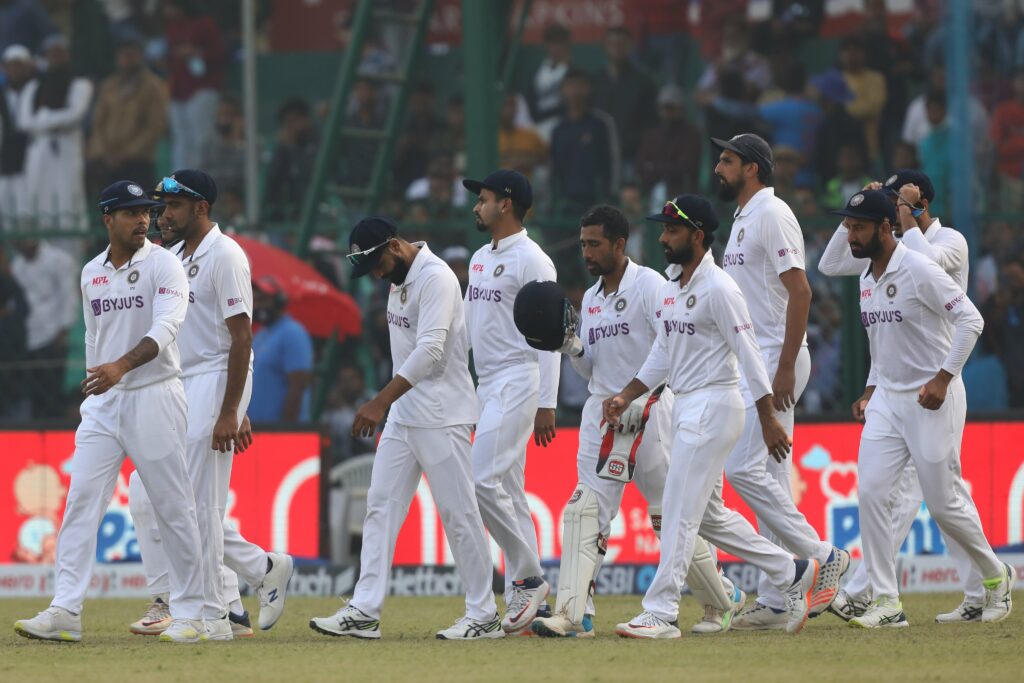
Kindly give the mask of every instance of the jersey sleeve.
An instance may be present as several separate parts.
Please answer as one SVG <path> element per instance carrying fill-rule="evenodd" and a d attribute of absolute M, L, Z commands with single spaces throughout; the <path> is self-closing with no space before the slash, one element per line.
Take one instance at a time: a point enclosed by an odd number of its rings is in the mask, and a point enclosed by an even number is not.
<path fill-rule="evenodd" d="M 656 306 L 651 315 L 652 323 L 654 325 L 655 339 L 648 356 L 635 378 L 640 381 L 650 389 L 655 387 L 665 380 L 668 376 L 670 368 L 670 359 L 666 333 L 662 329 L 659 323 L 664 287 L 657 288 Z"/>
<path fill-rule="evenodd" d="M 962 270 L 968 259 L 968 246 L 964 237 L 953 229 L 943 230 L 936 237 L 934 242 L 929 242 L 925 236 L 918 227 L 903 231 L 902 241 L 910 249 L 926 256 L 936 263 L 948 274 L 956 273 Z"/>
<path fill-rule="evenodd" d="M 252 318 L 252 281 L 250 267 L 247 257 L 241 248 L 224 250 L 224 257 L 218 260 L 218 264 L 213 273 L 213 285 L 217 299 L 217 306 L 222 319 L 226 319 L 242 314 Z M 226 236 L 221 239 L 232 239 Z"/>
<path fill-rule="evenodd" d="M 457 304 L 461 291 L 455 276 L 445 277 L 445 273 L 439 272 L 426 278 L 419 291 L 419 313 L 416 334 L 416 343 L 413 350 L 396 373 L 410 382 L 414 386 L 428 376 L 436 363 L 443 358 L 445 343 L 448 337 L 457 309 Z"/>
<path fill-rule="evenodd" d="M 804 239 L 799 225 L 793 213 L 787 210 L 772 213 L 761 226 L 761 239 L 768 258 L 776 273 L 780 274 L 795 268 L 805 270 L 805 264 Z"/>
<path fill-rule="evenodd" d="M 80 289 L 81 289 L 85 331 L 84 335 L 86 368 L 96 367 L 96 335 L 97 327 L 95 314 L 85 289 L 85 285 L 87 278 L 83 275 Z"/>
<path fill-rule="evenodd" d="M 728 347 L 735 353 L 752 396 L 756 400 L 772 394 L 772 388 L 758 343 L 750 314 L 739 288 L 730 281 L 727 286 L 721 286 L 714 290 L 711 299 L 711 311 L 716 324 Z"/>
<path fill-rule="evenodd" d="M 867 268 L 868 260 L 854 258 L 850 249 L 848 239 L 848 230 L 841 222 L 827 244 L 818 262 L 818 270 L 825 276 L 851 276 L 858 275 Z"/>
<path fill-rule="evenodd" d="M 167 254 L 169 258 L 158 258 L 152 272 L 154 293 L 153 300 L 153 315 L 151 329 L 144 335 L 156 341 L 160 353 L 174 341 L 187 312 L 189 286 L 183 267 L 176 259 Z"/>
<path fill-rule="evenodd" d="M 928 260 L 913 264 L 915 284 L 918 295 L 925 306 L 954 325 L 954 332 L 950 349 L 940 368 L 955 376 L 959 375 L 984 327 L 983 318 L 973 303 L 955 282 L 936 262 Z"/>

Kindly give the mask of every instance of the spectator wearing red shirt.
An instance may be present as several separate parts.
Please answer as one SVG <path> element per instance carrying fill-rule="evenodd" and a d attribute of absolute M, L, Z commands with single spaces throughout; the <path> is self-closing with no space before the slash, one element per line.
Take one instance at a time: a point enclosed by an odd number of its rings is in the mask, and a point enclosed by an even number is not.
<path fill-rule="evenodd" d="M 199 167 L 199 151 L 213 139 L 216 114 L 220 93 L 224 82 L 225 48 L 221 30 L 213 18 L 203 13 L 198 0 L 168 0 L 164 7 L 165 26 L 168 55 L 168 69 L 171 99 L 170 116 L 172 143 L 172 168 Z"/>
<path fill-rule="evenodd" d="M 1014 76 L 1012 83 L 1013 97 L 998 105 L 993 112 L 991 127 L 991 136 L 995 145 L 1000 197 L 1001 210 L 1021 210 L 1024 197 L 1024 70 L 1018 70 Z"/>

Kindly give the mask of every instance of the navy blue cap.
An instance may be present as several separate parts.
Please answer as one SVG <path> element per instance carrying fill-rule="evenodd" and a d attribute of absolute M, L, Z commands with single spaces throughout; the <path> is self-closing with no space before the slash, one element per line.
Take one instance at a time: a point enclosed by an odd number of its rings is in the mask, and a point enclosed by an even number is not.
<path fill-rule="evenodd" d="M 775 164 L 772 150 L 769 144 L 758 135 L 750 133 L 737 134 L 728 140 L 712 138 L 713 144 L 722 149 L 732 151 L 746 161 L 757 163 L 761 169 L 770 172 L 774 169 Z"/>
<path fill-rule="evenodd" d="M 718 219 L 712 206 L 708 200 L 696 195 L 683 194 L 667 202 L 660 213 L 647 216 L 647 220 L 664 223 L 672 223 L 692 226 L 707 232 L 713 232 L 719 225 Z"/>
<path fill-rule="evenodd" d="M 836 215 L 859 218 L 879 223 L 887 219 L 894 225 L 896 221 L 896 209 L 886 192 L 879 190 L 864 190 L 852 196 L 844 209 L 830 212 Z"/>
<path fill-rule="evenodd" d="M 360 277 L 366 275 L 377 265 L 388 242 L 397 235 L 398 229 L 396 224 L 388 218 L 379 216 L 371 216 L 359 221 L 350 233 L 349 240 L 350 252 L 347 257 L 349 261 L 353 266 L 352 277 Z"/>
<path fill-rule="evenodd" d="M 912 169 L 898 169 L 883 184 L 883 189 L 887 192 L 898 195 L 900 188 L 907 184 L 914 184 L 920 189 L 922 198 L 930 202 L 934 200 L 935 193 L 933 184 L 929 177 L 920 170 Z"/>
<path fill-rule="evenodd" d="M 191 169 L 184 169 L 173 172 L 168 178 L 164 178 L 150 194 L 156 198 L 175 196 L 207 201 L 211 206 L 215 203 L 218 196 L 218 192 L 216 184 L 211 176 L 203 171 Z"/>
<path fill-rule="evenodd" d="M 99 207 L 105 214 L 109 214 L 115 210 L 124 208 L 144 206 L 154 207 L 163 205 L 159 202 L 149 199 L 146 192 L 138 183 L 128 180 L 121 180 L 108 186 L 102 190 L 100 198 Z"/>
<path fill-rule="evenodd" d="M 499 169 L 486 177 L 483 181 L 471 180 L 463 180 L 463 186 L 475 195 L 479 195 L 481 189 L 489 189 L 501 196 L 507 196 L 515 203 L 529 209 L 532 205 L 532 188 L 527 178 L 520 173 L 513 170 Z"/>

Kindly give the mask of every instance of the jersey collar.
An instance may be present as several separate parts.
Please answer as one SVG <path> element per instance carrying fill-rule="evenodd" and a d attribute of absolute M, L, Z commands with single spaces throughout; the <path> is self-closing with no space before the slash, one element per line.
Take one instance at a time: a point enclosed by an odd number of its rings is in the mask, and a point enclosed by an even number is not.
<path fill-rule="evenodd" d="M 205 235 L 193 254 L 187 258 L 188 263 L 203 256 L 223 234 L 220 230 L 218 224 L 214 223 L 210 231 Z M 184 241 L 182 241 L 176 253 L 183 262 L 187 259 L 184 255 L 186 246 Z"/>
<path fill-rule="evenodd" d="M 865 278 L 870 278 L 876 282 L 878 282 L 887 275 L 894 273 L 899 269 L 908 250 L 901 240 L 897 242 L 896 247 L 882 276 L 876 280 L 873 278 L 871 265 L 869 264 L 864 274 Z"/>
<path fill-rule="evenodd" d="M 762 203 L 775 195 L 773 187 L 764 187 L 752 196 L 750 200 L 741 208 L 738 207 L 734 213 L 734 219 L 748 216 Z"/>
<path fill-rule="evenodd" d="M 142 247 L 140 247 L 120 269 L 125 269 L 133 265 L 136 265 L 146 259 L 152 251 L 154 247 L 153 243 L 147 238 Z M 110 245 L 93 260 L 101 266 L 111 270 L 117 270 L 109 260 Z"/>
<path fill-rule="evenodd" d="M 419 248 L 419 252 L 414 259 L 406 276 L 405 280 L 398 288 L 404 288 L 411 284 L 421 272 L 427 261 L 431 259 L 432 253 L 427 245 L 425 241 L 411 243 L 415 246 Z"/>
<path fill-rule="evenodd" d="M 611 294 L 621 294 L 629 290 L 635 283 L 638 274 L 639 268 L 632 260 L 627 258 L 627 265 L 619 284 L 617 291 L 611 293 L 604 291 L 604 276 L 599 279 L 597 294 L 605 298 Z"/>
<path fill-rule="evenodd" d="M 500 253 L 506 251 L 528 236 L 525 226 L 522 230 L 514 234 L 499 240 L 496 246 L 492 246 L 491 253 Z"/>

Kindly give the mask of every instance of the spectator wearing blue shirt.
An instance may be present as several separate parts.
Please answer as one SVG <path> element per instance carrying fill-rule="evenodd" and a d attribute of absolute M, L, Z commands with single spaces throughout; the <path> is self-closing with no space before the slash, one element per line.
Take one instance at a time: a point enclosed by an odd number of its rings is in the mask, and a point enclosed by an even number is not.
<path fill-rule="evenodd" d="M 271 276 L 264 276 L 253 282 L 253 295 L 254 321 L 262 326 L 253 338 L 254 368 L 253 375 L 253 390 L 248 415 L 253 422 L 305 422 L 309 420 L 310 386 L 313 363 L 313 352 L 311 338 L 303 326 L 283 311 L 288 301 L 279 283 Z"/>
<path fill-rule="evenodd" d="M 759 106 L 759 115 L 769 128 L 769 135 L 773 145 L 793 148 L 799 152 L 804 162 L 795 179 L 797 185 L 807 185 L 813 183 L 815 179 L 813 164 L 817 133 L 824 115 L 820 106 L 806 95 L 806 75 L 800 64 L 794 64 L 779 75 L 779 84 L 784 94 L 781 99 Z"/>

